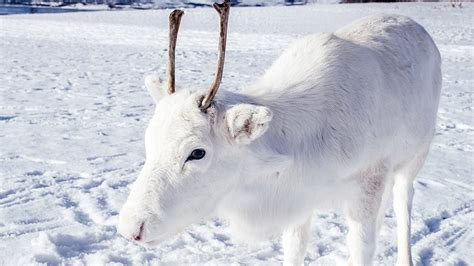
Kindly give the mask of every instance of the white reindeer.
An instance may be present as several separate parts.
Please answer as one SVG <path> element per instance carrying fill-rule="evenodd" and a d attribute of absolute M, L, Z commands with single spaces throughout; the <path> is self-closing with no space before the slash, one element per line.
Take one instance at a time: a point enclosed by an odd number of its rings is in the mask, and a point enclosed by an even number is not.
<path fill-rule="evenodd" d="M 413 193 L 413 181 L 425 161 L 434 134 L 441 84 L 440 55 L 432 39 L 423 27 L 407 17 L 391 15 L 380 15 L 363 18 L 331 34 L 319 34 L 308 36 L 296 42 L 282 54 L 260 80 L 236 93 L 227 91 L 216 94 L 222 78 L 230 1 L 213 5 L 220 15 L 220 38 L 217 74 L 208 92 L 197 89 L 180 89 L 175 92 L 174 71 L 174 51 L 182 11 L 176 10 L 170 15 L 170 52 L 168 90 L 156 75 L 147 77 L 145 83 L 156 104 L 156 110 L 146 131 L 146 162 L 120 214 L 118 230 L 124 237 L 149 245 L 156 244 L 178 233 L 191 224 L 213 216 L 226 218 L 241 238 L 260 239 L 283 233 L 284 263 L 288 265 L 303 264 L 309 234 L 312 211 L 324 208 L 341 209 L 346 213 L 348 227 L 349 263 L 355 265 L 372 265 L 377 233 L 383 221 L 386 204 L 392 191 L 397 222 L 398 250 L 397 265 L 412 265 L 410 246 L 410 221 Z"/>

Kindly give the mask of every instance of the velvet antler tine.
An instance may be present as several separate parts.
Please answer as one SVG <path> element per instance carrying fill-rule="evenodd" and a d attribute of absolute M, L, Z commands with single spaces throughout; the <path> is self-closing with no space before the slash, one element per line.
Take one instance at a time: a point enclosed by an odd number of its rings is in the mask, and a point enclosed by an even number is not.
<path fill-rule="evenodd" d="M 225 57 L 226 45 L 227 33 L 227 29 L 230 7 L 230 0 L 225 0 L 224 3 L 220 4 L 215 3 L 213 6 L 218 13 L 220 17 L 220 27 L 218 55 L 217 67 L 215 77 L 209 88 L 207 95 L 204 98 L 201 104 L 201 110 L 205 112 L 211 104 L 219 88 L 222 79 Z"/>
<path fill-rule="evenodd" d="M 169 47 L 168 54 L 169 52 L 168 69 L 168 93 L 172 95 L 175 91 L 175 51 L 178 33 L 181 19 L 185 12 L 177 9 L 170 13 L 169 18 Z"/>

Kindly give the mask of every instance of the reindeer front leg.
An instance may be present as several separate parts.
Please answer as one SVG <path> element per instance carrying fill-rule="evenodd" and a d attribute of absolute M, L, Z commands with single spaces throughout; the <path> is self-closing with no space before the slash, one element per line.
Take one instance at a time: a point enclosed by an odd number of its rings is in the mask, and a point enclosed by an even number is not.
<path fill-rule="evenodd" d="M 373 265 L 373 258 L 376 246 L 377 228 L 377 218 L 381 209 L 381 203 L 385 185 L 387 173 L 383 167 L 380 169 L 372 169 L 362 174 L 357 178 L 360 186 L 360 190 L 356 198 L 347 202 L 345 212 L 349 230 L 347 237 L 347 241 L 350 254 L 348 265 Z"/>
<path fill-rule="evenodd" d="M 295 225 L 288 228 L 283 232 L 283 236 L 282 238 L 283 242 L 284 254 L 284 265 L 287 266 L 299 265 L 303 265 L 305 255 L 310 235 L 311 214 L 303 224 Z"/>

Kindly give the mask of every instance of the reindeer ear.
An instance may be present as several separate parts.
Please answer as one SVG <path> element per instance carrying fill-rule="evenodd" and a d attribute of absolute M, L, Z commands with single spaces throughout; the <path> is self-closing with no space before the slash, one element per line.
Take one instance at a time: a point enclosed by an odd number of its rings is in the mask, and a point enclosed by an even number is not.
<path fill-rule="evenodd" d="M 231 139 L 238 144 L 245 145 L 251 143 L 251 142 L 264 134 L 268 128 L 269 123 L 272 119 L 273 115 L 272 111 L 266 107 L 249 104 L 239 104 L 227 110 L 225 114 L 225 125 Z"/>
<path fill-rule="evenodd" d="M 148 91 L 152 97 L 155 103 L 156 103 L 162 98 L 166 95 L 165 85 L 163 84 L 161 80 L 157 74 L 150 74 L 145 77 L 145 85 Z"/>

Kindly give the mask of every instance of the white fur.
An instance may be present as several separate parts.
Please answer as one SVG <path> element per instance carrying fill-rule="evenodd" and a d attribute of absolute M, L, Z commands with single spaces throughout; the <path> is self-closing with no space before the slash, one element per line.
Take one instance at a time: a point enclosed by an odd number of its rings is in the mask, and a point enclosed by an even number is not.
<path fill-rule="evenodd" d="M 173 95 L 166 95 L 157 77 L 148 78 L 146 84 L 158 105 L 146 133 L 146 162 L 120 214 L 119 232 L 127 238 L 135 238 L 144 222 L 140 243 L 157 243 L 179 232 L 189 225 L 215 215 L 228 219 L 240 237 L 255 239 L 283 234 L 285 258 L 285 264 L 302 264 L 309 236 L 310 216 L 315 209 L 341 209 L 345 211 L 349 227 L 348 242 L 351 263 L 355 265 L 371 264 L 375 248 L 376 234 L 382 223 L 385 206 L 393 187 L 398 226 L 398 264 L 411 264 L 410 242 L 410 215 L 413 192 L 412 182 L 426 158 L 434 132 L 441 85 L 440 57 L 437 48 L 426 31 L 411 19 L 402 16 L 380 15 L 361 19 L 332 34 L 318 34 L 305 37 L 288 48 L 258 82 L 236 93 L 221 90 L 207 113 L 200 112 L 198 105 L 205 90 L 180 89 Z M 191 151 L 197 148 L 205 149 L 207 153 L 202 160 L 185 161 Z"/>

